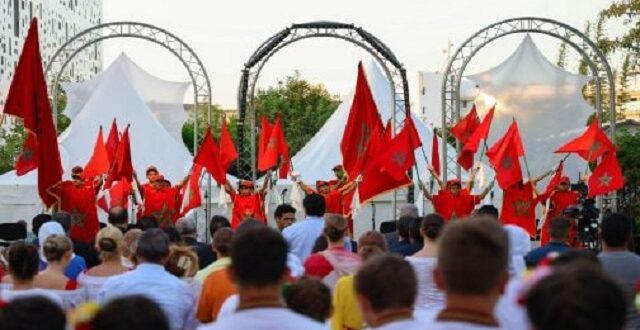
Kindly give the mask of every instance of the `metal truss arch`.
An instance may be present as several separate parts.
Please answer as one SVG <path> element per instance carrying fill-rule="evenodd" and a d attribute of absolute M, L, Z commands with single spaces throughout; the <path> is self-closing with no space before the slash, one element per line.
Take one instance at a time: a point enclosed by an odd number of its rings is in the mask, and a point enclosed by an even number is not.
<path fill-rule="evenodd" d="M 500 38 L 517 33 L 535 33 L 547 35 L 564 41 L 580 54 L 586 61 L 595 82 L 595 94 L 596 116 L 601 119 L 603 104 L 608 101 L 610 115 L 611 139 L 615 138 L 615 80 L 611 69 L 605 56 L 595 43 L 580 31 L 564 23 L 545 18 L 529 17 L 522 17 L 508 19 L 494 23 L 476 32 L 460 45 L 447 65 L 445 70 L 441 93 L 442 103 L 442 128 L 451 127 L 460 119 L 460 84 L 466 68 L 468 64 L 477 53 L 488 44 Z M 444 155 L 445 169 L 443 176 L 445 180 L 449 176 L 460 176 L 461 172 L 460 168 L 456 161 L 457 152 L 447 144 L 447 130 L 443 129 L 442 147 Z M 608 100 L 603 100 L 602 96 L 604 80 L 608 87 Z M 459 152 L 460 145 L 456 145 Z"/>
<path fill-rule="evenodd" d="M 392 116 L 395 130 L 399 129 L 409 111 L 409 90 L 406 75 L 406 71 L 393 52 L 380 40 L 365 30 L 352 24 L 321 21 L 293 25 L 278 32 L 262 43 L 250 57 L 244 65 L 238 91 L 238 108 L 239 112 L 238 133 L 238 142 L 240 155 L 246 155 L 242 141 L 248 138 L 250 147 L 250 156 L 242 158 L 238 163 L 238 177 L 252 179 L 257 177 L 255 156 L 256 152 L 255 139 L 257 132 L 254 102 L 256 84 L 263 68 L 270 58 L 283 48 L 295 42 L 312 38 L 332 38 L 346 41 L 363 49 L 372 55 L 380 65 L 390 83 L 394 110 Z M 410 193 L 409 198 L 414 194 Z"/>

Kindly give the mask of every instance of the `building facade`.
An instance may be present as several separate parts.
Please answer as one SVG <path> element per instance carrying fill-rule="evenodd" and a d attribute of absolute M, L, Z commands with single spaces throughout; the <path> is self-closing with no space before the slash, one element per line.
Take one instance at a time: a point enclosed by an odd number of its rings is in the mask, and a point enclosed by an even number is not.
<path fill-rule="evenodd" d="M 102 0 L 0 0 L 0 109 L 2 108 L 30 23 L 33 17 L 38 17 L 40 46 L 44 64 L 48 62 L 58 48 L 65 42 L 81 31 L 102 22 Z M 102 69 L 102 48 L 99 42 L 79 53 L 68 67 L 63 76 L 65 80 L 74 81 L 86 80 L 92 77 Z"/>

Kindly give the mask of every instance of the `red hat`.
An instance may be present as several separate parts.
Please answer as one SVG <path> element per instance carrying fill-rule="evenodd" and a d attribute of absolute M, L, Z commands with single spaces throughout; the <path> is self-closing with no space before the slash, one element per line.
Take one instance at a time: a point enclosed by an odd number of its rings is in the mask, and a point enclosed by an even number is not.
<path fill-rule="evenodd" d="M 81 175 L 83 171 L 83 167 L 79 166 L 74 166 L 71 171 L 72 175 Z"/>
<path fill-rule="evenodd" d="M 562 176 L 560 179 L 559 183 L 565 183 L 570 184 L 570 178 L 566 176 Z"/>
<path fill-rule="evenodd" d="M 457 178 L 454 178 L 447 181 L 447 186 L 456 185 L 460 185 L 461 187 L 461 180 Z"/>
<path fill-rule="evenodd" d="M 338 184 L 339 181 L 334 179 L 335 180 L 332 180 L 328 181 L 329 186 L 330 185 L 334 185 L 334 186 Z"/>
<path fill-rule="evenodd" d="M 166 181 L 163 175 L 157 174 L 150 177 L 150 182 L 162 181 Z"/>
<path fill-rule="evenodd" d="M 246 180 L 240 180 L 239 183 L 239 187 L 254 188 L 254 183 L 252 181 Z"/>
<path fill-rule="evenodd" d="M 147 174 L 152 171 L 156 171 L 154 172 L 158 173 L 158 171 L 156 167 L 157 166 L 151 165 L 149 166 L 148 166 L 146 170 L 146 174 Z"/>
<path fill-rule="evenodd" d="M 329 183 L 329 182 L 321 180 L 317 180 L 316 183 L 316 187 L 319 188 L 322 186 L 328 185 Z"/>
<path fill-rule="evenodd" d="M 333 171 L 342 170 L 343 170 L 343 166 L 342 164 L 339 164 L 335 165 L 332 169 Z"/>

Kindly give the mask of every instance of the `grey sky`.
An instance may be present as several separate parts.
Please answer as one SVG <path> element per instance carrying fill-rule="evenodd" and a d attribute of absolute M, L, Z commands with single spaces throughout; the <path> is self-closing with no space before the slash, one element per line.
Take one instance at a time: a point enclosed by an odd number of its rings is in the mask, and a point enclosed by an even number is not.
<path fill-rule="evenodd" d="M 594 19 L 598 11 L 607 6 L 611 0 L 398 0 L 392 1 L 370 0 L 331 0 L 315 1 L 293 0 L 249 1 L 179 0 L 104 0 L 104 22 L 131 20 L 155 24 L 179 36 L 190 45 L 202 60 L 210 77 L 213 91 L 213 102 L 228 108 L 236 108 L 236 96 L 241 67 L 257 46 L 273 34 L 293 23 L 324 20 L 353 23 L 371 32 L 390 47 L 406 68 L 411 82 L 415 80 L 417 70 L 439 70 L 444 66 L 445 58 L 443 52 L 450 40 L 454 47 L 480 28 L 499 20 L 518 16 L 535 16 L 557 19 L 582 30 L 587 20 Z M 345 94 L 354 85 L 357 60 L 369 60 L 368 54 L 356 47 L 340 40 L 311 39 L 288 46 L 270 60 L 260 78 L 259 85 L 268 86 L 299 69 L 302 77 L 311 81 L 324 83 L 333 94 Z M 164 79 L 185 81 L 189 78 L 181 65 L 170 53 L 151 43 L 121 39 L 104 42 L 104 66 L 109 64 L 123 51 L 144 68 Z M 484 70 L 499 63 L 516 48 L 524 35 L 504 37 L 481 51 L 468 68 L 468 73 Z M 555 61 L 559 43 L 550 37 L 534 36 L 534 40 L 547 56 Z"/>

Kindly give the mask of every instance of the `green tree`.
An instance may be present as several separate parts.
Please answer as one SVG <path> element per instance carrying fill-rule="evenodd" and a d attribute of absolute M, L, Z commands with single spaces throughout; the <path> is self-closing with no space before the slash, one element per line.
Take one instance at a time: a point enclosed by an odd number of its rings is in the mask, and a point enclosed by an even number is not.
<path fill-rule="evenodd" d="M 556 63 L 557 66 L 562 68 L 566 68 L 567 62 L 567 44 L 566 42 L 562 42 L 559 48 L 558 55 Z"/>
<path fill-rule="evenodd" d="M 188 120 L 183 125 L 181 134 L 184 144 L 191 153 L 194 154 L 194 128 L 195 126 L 194 117 L 197 113 L 198 123 L 198 147 L 203 139 L 208 123 L 209 116 L 210 116 L 212 133 L 216 138 L 219 134 L 220 124 L 220 120 L 222 116 L 222 109 L 219 105 L 215 104 L 210 107 L 210 113 L 207 112 L 207 107 L 203 105 L 199 106 L 197 111 L 193 111 L 193 106 L 186 106 L 190 116 Z"/>
<path fill-rule="evenodd" d="M 17 157 L 21 151 L 24 140 L 24 128 L 21 122 L 18 122 L 14 125 L 0 128 L 0 141 L 2 141 L 0 148 L 0 174 L 3 174 L 13 169 Z"/>
<path fill-rule="evenodd" d="M 630 99 L 629 88 L 629 81 L 631 73 L 631 69 L 630 54 L 626 54 L 618 74 L 618 84 L 619 88 L 616 97 L 617 104 L 620 111 L 624 113 L 627 109 L 626 108 L 627 101 L 628 103 Z"/>

